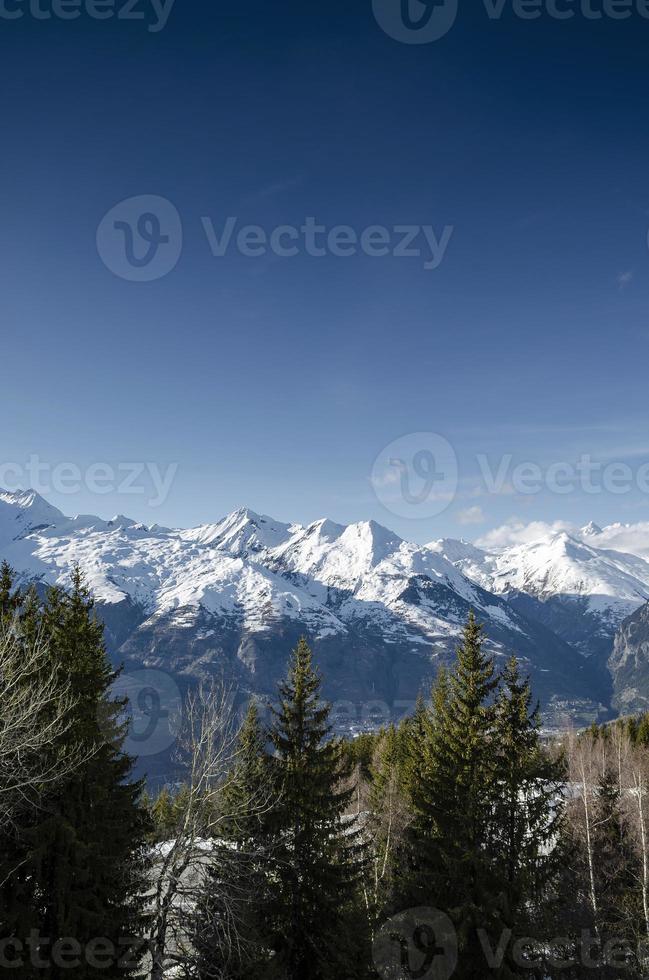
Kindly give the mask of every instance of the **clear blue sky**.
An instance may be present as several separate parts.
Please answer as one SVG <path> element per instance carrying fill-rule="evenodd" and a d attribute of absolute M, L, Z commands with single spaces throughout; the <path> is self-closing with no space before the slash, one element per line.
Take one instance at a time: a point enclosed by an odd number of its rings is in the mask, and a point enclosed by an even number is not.
<path fill-rule="evenodd" d="M 142 520 L 187 525 L 210 521 L 243 504 L 289 521 L 375 519 L 410 537 L 475 536 L 508 518 L 627 521 L 649 518 L 648 494 L 476 494 L 479 452 L 547 465 L 586 454 L 636 464 L 649 458 L 647 375 L 649 356 L 649 103 L 649 20 L 522 21 L 510 14 L 491 22 L 480 4 L 466 1 L 450 34 L 432 44 L 401 44 L 379 29 L 369 0 L 331 0 L 320 4 L 177 0 L 165 29 L 152 34 L 141 21 L 39 21 L 30 16 L 0 23 L 0 78 L 2 85 L 0 367 L 1 461 L 22 463 L 32 454 L 50 463 L 178 462 L 177 476 L 165 504 L 152 510 L 138 495 L 49 494 L 66 512 L 127 513 Z M 208 215 L 218 229 L 229 214 L 270 230 L 314 216 L 325 226 L 453 225 L 453 236 L 440 268 L 426 271 L 418 258 L 328 257 L 212 257 L 200 220 Z M 441 515 L 417 522 L 388 512 L 375 497 L 369 479 L 376 454 L 398 437 L 421 430 L 443 434 L 459 458 L 460 495 Z M 167 197 L 181 213 L 185 245 L 175 270 L 153 283 L 129 282 L 110 273 L 98 256 L 94 235 L 104 214 L 123 199 L 146 194 Z M 466 527 L 461 512 L 473 507 L 476 524 Z"/>

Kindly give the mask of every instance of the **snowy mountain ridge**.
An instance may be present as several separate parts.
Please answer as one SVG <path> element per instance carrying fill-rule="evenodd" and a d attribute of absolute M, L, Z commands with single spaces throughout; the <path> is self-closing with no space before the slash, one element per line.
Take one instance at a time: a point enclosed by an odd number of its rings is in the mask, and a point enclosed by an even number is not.
<path fill-rule="evenodd" d="M 649 594 L 649 562 L 642 556 L 598 545 L 624 536 L 623 525 L 603 530 L 591 525 L 578 531 L 552 530 L 530 543 L 515 543 L 497 550 L 447 538 L 424 546 L 406 541 L 373 520 L 343 526 L 324 518 L 307 525 L 283 523 L 243 508 L 214 523 L 188 529 L 147 526 L 120 515 L 108 521 L 92 515 L 68 517 L 33 492 L 13 494 L 0 490 L 0 553 L 16 570 L 22 581 L 67 586 L 73 566 L 80 565 L 106 620 L 110 649 L 116 660 L 168 670 L 179 676 L 196 677 L 225 668 L 243 689 L 268 692 L 282 672 L 290 645 L 302 632 L 308 635 L 324 665 L 332 693 L 339 697 L 411 698 L 433 678 L 439 664 L 450 662 L 468 610 L 472 607 L 485 625 L 491 648 L 499 658 L 516 652 L 531 673 L 542 700 L 562 710 L 600 712 L 610 701 L 610 678 L 603 667 L 617 627 Z"/>
<path fill-rule="evenodd" d="M 307 526 L 282 524 L 243 507 L 216 523 L 185 530 L 149 527 L 119 515 L 107 521 L 87 514 L 69 519 L 36 495 L 13 495 L 3 492 L 0 498 L 6 509 L 0 524 L 0 546 L 3 555 L 25 579 L 67 586 L 73 565 L 80 564 L 98 601 L 110 604 L 130 598 L 151 612 L 201 605 L 210 612 L 227 613 L 237 608 L 246 612 L 246 627 L 260 629 L 259 608 L 296 618 L 307 616 L 313 629 L 346 631 L 344 623 L 327 609 L 327 592 L 333 590 L 346 597 L 346 614 L 361 615 L 362 603 L 398 604 L 400 584 L 410 575 L 426 575 L 446 584 L 479 609 L 483 603 L 474 586 L 452 563 L 428 549 L 402 541 L 396 534 L 372 521 L 344 526 L 323 519 Z"/>

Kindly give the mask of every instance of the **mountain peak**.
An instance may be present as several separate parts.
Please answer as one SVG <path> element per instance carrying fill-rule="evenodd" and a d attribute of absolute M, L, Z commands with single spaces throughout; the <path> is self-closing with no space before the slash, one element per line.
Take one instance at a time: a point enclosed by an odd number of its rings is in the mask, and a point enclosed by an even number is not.
<path fill-rule="evenodd" d="M 106 522 L 107 526 L 110 527 L 122 528 L 136 526 L 137 522 L 129 518 L 122 514 L 116 514 Z"/>
<path fill-rule="evenodd" d="M 589 523 L 580 529 L 580 533 L 585 536 L 593 536 L 602 534 L 602 528 L 592 521 L 589 522 Z"/>
<path fill-rule="evenodd" d="M 62 512 L 48 502 L 37 492 L 33 490 L 22 490 L 14 492 L 0 489 L 0 541 L 11 541 L 24 537 L 35 530 L 60 524 L 66 520 Z"/>
<path fill-rule="evenodd" d="M 223 519 L 226 521 L 246 521 L 257 522 L 266 519 L 268 519 L 257 513 L 247 506 L 242 506 L 229 514 Z"/>
<path fill-rule="evenodd" d="M 348 525 L 340 538 L 341 542 L 348 546 L 355 557 L 368 567 L 378 564 L 386 557 L 396 551 L 403 543 L 402 539 L 392 531 L 372 520 L 368 520 Z"/>
<path fill-rule="evenodd" d="M 276 547 L 288 539 L 292 525 L 281 523 L 268 516 L 259 514 L 246 507 L 241 507 L 214 524 L 203 525 L 180 533 L 182 538 L 202 544 L 209 544 L 215 547 L 238 555 L 250 552 L 259 552 Z"/>
<path fill-rule="evenodd" d="M 0 501 L 9 505 L 22 509 L 27 509 L 36 506 L 52 507 L 39 493 L 31 489 L 24 490 L 10 491 L 0 488 Z"/>

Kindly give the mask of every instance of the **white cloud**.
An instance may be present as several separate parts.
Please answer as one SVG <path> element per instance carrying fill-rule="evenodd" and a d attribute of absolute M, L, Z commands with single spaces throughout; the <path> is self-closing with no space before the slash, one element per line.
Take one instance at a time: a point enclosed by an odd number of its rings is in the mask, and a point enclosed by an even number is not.
<path fill-rule="evenodd" d="M 456 516 L 457 522 L 462 525 L 467 525 L 480 524 L 484 523 L 486 519 L 482 509 L 480 506 L 476 505 L 465 510 L 458 512 Z"/>
<path fill-rule="evenodd" d="M 624 524 L 618 523 L 605 527 L 600 534 L 593 536 L 588 539 L 596 547 L 631 553 L 649 560 L 649 522 L 639 522 L 634 524 Z"/>
<path fill-rule="evenodd" d="M 611 550 L 632 554 L 649 560 L 649 521 L 626 524 L 617 523 L 605 527 L 598 533 L 581 534 L 581 528 L 569 522 L 559 520 L 552 522 L 536 521 L 526 522 L 517 517 L 512 517 L 506 523 L 487 532 L 475 541 L 476 545 L 487 550 L 498 551 L 518 545 L 526 544 L 548 537 L 561 531 L 566 531 L 594 548 Z"/>
<path fill-rule="evenodd" d="M 477 545 L 487 550 L 499 550 L 521 544 L 527 544 L 563 530 L 575 532 L 576 529 L 574 525 L 564 521 L 557 521 L 550 523 L 539 521 L 525 523 L 514 516 L 506 523 L 488 532 L 476 541 Z"/>
<path fill-rule="evenodd" d="M 619 274 L 617 278 L 617 282 L 618 288 L 622 291 L 633 281 L 634 275 L 633 270 L 629 270 Z"/>

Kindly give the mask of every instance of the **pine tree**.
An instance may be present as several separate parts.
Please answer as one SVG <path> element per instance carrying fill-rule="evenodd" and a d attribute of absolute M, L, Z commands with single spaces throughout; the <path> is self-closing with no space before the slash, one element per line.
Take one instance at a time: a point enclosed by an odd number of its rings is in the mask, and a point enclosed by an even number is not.
<path fill-rule="evenodd" d="M 219 842 L 214 845 L 201 897 L 190 925 L 195 958 L 193 975 L 199 980 L 243 980 L 255 976 L 270 978 L 276 975 L 270 952 L 271 939 L 266 920 L 266 910 L 269 904 L 270 840 L 269 826 L 274 794 L 269 779 L 269 758 L 266 751 L 266 741 L 255 702 L 251 702 L 238 738 L 235 768 L 228 778 L 222 794 L 219 818 Z"/>
<path fill-rule="evenodd" d="M 21 598 L 20 591 L 14 589 L 14 573 L 7 561 L 5 559 L 0 566 L 0 617 L 3 618 L 13 615 L 19 607 L 21 603 Z"/>
<path fill-rule="evenodd" d="M 610 940 L 627 943 L 630 949 L 635 946 L 642 918 L 640 899 L 633 849 L 621 812 L 621 800 L 617 776 L 611 769 L 606 769 L 599 781 L 596 791 L 596 830 L 594 846 L 596 880 L 595 885 L 598 898 L 598 919 L 596 927 L 603 949 Z M 619 970 L 602 971 L 602 975 L 613 978 L 618 976 Z"/>
<path fill-rule="evenodd" d="M 74 572 L 70 594 L 55 588 L 49 592 L 43 616 L 43 628 L 49 644 L 53 669 L 66 670 L 76 702 L 70 731 L 65 735 L 70 749 L 78 752 L 83 762 L 61 792 L 47 800 L 34 825 L 25 830 L 26 860 L 21 870 L 24 881 L 30 882 L 39 916 L 38 929 L 49 945 L 42 953 L 49 966 L 36 972 L 50 980 L 89 980 L 107 975 L 108 963 L 111 977 L 137 976 L 141 952 L 137 951 L 144 921 L 146 875 L 145 842 L 148 830 L 147 812 L 138 805 L 143 783 L 131 779 L 133 760 L 121 750 L 127 727 L 120 720 L 125 703 L 111 699 L 110 688 L 115 676 L 109 664 L 103 642 L 103 627 L 93 614 L 93 602 L 78 570 Z M 55 962 L 51 954 L 51 944 L 71 937 L 82 947 L 81 964 L 73 969 Z M 111 951 L 99 966 L 90 954 L 97 939 L 107 940 Z"/>
<path fill-rule="evenodd" d="M 478 928 L 499 937 L 498 892 L 489 855 L 492 842 L 495 786 L 495 764 L 493 746 L 494 711 L 492 698 L 497 685 L 493 660 L 483 650 L 483 630 L 472 612 L 464 629 L 463 642 L 457 653 L 457 668 L 448 680 L 442 675 L 440 687 L 434 692 L 432 719 L 423 753 L 421 777 L 412 792 L 413 820 L 410 835 L 411 852 L 414 856 L 414 868 L 407 900 L 411 904 L 429 905 L 448 912 L 458 932 L 462 977 L 483 979 L 485 972 L 485 959 L 478 935 Z"/>
<path fill-rule="evenodd" d="M 353 793 L 340 744 L 330 736 L 329 708 L 320 697 L 321 680 L 312 663 L 312 654 L 303 638 L 291 656 L 287 681 L 280 686 L 280 705 L 275 712 L 271 738 L 276 752 L 274 766 L 281 795 L 274 814 L 274 884 L 270 914 L 273 923 L 277 957 L 289 980 L 333 980 L 354 976 L 354 961 L 365 957 L 362 929 L 355 905 L 364 855 L 357 818 L 346 815 Z"/>
<path fill-rule="evenodd" d="M 626 727 L 627 735 L 632 745 L 637 745 L 638 725 L 638 720 L 634 717 L 628 717 Z"/>
<path fill-rule="evenodd" d="M 222 797 L 223 815 L 226 836 L 244 846 L 259 840 L 265 829 L 272 796 L 270 762 L 266 749 L 266 737 L 261 726 L 258 709 L 255 701 L 251 700 L 239 735 L 235 769 L 228 780 Z"/>
<path fill-rule="evenodd" d="M 644 714 L 639 722 L 636 735 L 636 744 L 644 746 L 649 746 L 649 714 Z"/>
<path fill-rule="evenodd" d="M 161 842 L 169 839 L 173 832 L 175 823 L 174 816 L 174 808 L 172 798 L 167 786 L 163 786 L 155 800 L 150 807 L 155 840 Z"/>
<path fill-rule="evenodd" d="M 401 778 L 405 789 L 417 784 L 420 774 L 427 745 L 430 741 L 431 713 L 421 692 L 417 698 L 413 715 L 403 721 L 398 730 L 398 736 L 400 755 Z"/>
<path fill-rule="evenodd" d="M 532 694 L 529 680 L 521 678 L 517 659 L 512 657 L 503 672 L 501 689 L 496 702 L 494 741 L 496 768 L 496 803 L 494 812 L 495 832 L 493 842 L 494 871 L 501 877 L 503 922 L 512 932 L 513 939 L 524 936 L 542 935 L 548 920 L 545 910 L 551 906 L 552 893 L 564 856 L 557 844 L 562 825 L 562 793 L 565 775 L 562 761 L 551 757 L 542 746 L 540 738 L 540 716 L 538 705 L 532 708 Z M 517 975 L 514 965 L 503 966 L 503 974 Z"/>

